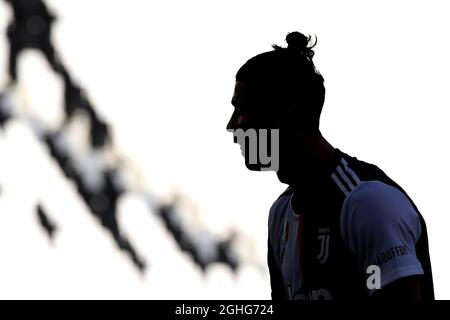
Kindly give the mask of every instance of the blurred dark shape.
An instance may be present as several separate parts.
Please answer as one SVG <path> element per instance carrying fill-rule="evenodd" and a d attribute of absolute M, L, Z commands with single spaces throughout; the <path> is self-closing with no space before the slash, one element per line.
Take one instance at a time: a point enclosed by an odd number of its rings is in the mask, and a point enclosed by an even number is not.
<path fill-rule="evenodd" d="M 50 134 L 46 136 L 46 142 L 52 156 L 57 162 L 67 177 L 71 179 L 75 184 L 78 192 L 92 213 L 111 234 L 119 248 L 127 253 L 137 268 L 142 272 L 146 270 L 146 263 L 137 253 L 127 238 L 121 233 L 117 218 L 117 204 L 120 197 L 124 191 L 117 183 L 115 177 L 117 170 L 113 169 L 103 169 L 102 173 L 103 181 L 103 185 L 99 190 L 93 191 L 85 184 L 72 159 L 66 154 L 60 150 L 55 142 L 56 135 Z"/>
<path fill-rule="evenodd" d="M 13 15 L 13 19 L 8 27 L 7 34 L 10 46 L 9 65 L 9 75 L 12 82 L 17 82 L 17 60 L 20 53 L 25 49 L 37 49 L 43 53 L 52 68 L 58 73 L 63 75 L 68 74 L 60 61 L 51 42 L 51 28 L 56 18 L 48 9 L 42 0 L 4 0 L 12 7 Z"/>
<path fill-rule="evenodd" d="M 67 119 L 71 119 L 74 115 L 76 111 L 80 110 L 88 112 L 87 110 L 92 109 L 92 107 L 85 97 L 80 87 L 74 84 L 70 77 L 64 77 L 64 107 L 65 115 Z"/>
<path fill-rule="evenodd" d="M 10 46 L 9 69 L 10 77 L 13 82 L 17 82 L 17 60 L 21 51 L 30 48 L 38 49 L 44 54 L 54 71 L 58 73 L 63 79 L 65 88 L 64 99 L 65 120 L 63 126 L 68 123 L 77 111 L 85 113 L 90 120 L 90 143 L 93 149 L 100 149 L 111 143 L 109 126 L 99 116 L 81 88 L 75 84 L 70 75 L 60 61 L 51 42 L 51 29 L 56 17 L 51 14 L 42 0 L 5 0 L 13 8 L 13 19 L 8 28 L 8 38 Z M 115 172 L 105 168 L 101 173 L 104 182 L 101 190 L 93 191 L 84 184 L 80 173 L 70 157 L 59 150 L 54 143 L 52 134 L 47 134 L 46 142 L 51 154 L 56 160 L 67 177 L 74 181 L 81 196 L 91 211 L 100 221 L 103 226 L 110 231 L 119 248 L 127 252 L 140 271 L 144 271 L 146 267 L 145 262 L 139 257 L 130 243 L 120 232 L 116 217 L 117 203 L 122 192 L 113 179 Z M 49 222 L 41 206 L 38 210 L 41 225 L 52 230 Z M 0 108 L 0 125 L 9 118 Z"/>
<path fill-rule="evenodd" d="M 231 237 L 225 241 L 220 241 L 215 244 L 217 255 L 213 258 L 204 258 L 200 253 L 201 248 L 197 247 L 192 239 L 190 239 L 189 235 L 180 224 L 177 218 L 174 204 L 170 203 L 159 206 L 159 214 L 164 222 L 165 226 L 175 239 L 180 249 L 190 255 L 195 264 L 197 264 L 204 272 L 210 263 L 219 262 L 226 264 L 234 271 L 237 269 L 238 263 L 233 253 L 231 244 L 234 239 Z"/>
<path fill-rule="evenodd" d="M 58 145 L 58 134 L 63 131 L 75 114 L 79 112 L 87 116 L 90 122 L 90 144 L 93 150 L 101 150 L 113 143 L 109 125 L 99 115 L 84 91 L 72 78 L 60 61 L 51 42 L 51 29 L 56 17 L 51 14 L 42 0 L 4 0 L 12 6 L 14 18 L 8 28 L 8 38 L 10 47 L 9 66 L 10 79 L 13 83 L 17 82 L 17 60 L 20 53 L 25 49 L 31 48 L 38 49 L 44 54 L 54 71 L 60 75 L 64 82 L 64 106 L 65 118 L 61 128 L 55 133 L 45 129 L 45 142 L 52 156 L 69 179 L 73 181 L 79 194 L 92 213 L 99 221 L 103 227 L 109 231 L 118 247 L 127 253 L 139 271 L 143 272 L 147 269 L 146 262 L 138 254 L 128 239 L 121 231 L 117 219 L 117 205 L 121 195 L 128 190 L 123 190 L 117 181 L 116 176 L 120 170 L 119 166 L 112 168 L 101 168 L 99 173 L 103 184 L 98 188 L 93 188 L 87 185 L 83 178 L 78 165 L 66 150 Z M 180 249 L 191 256 L 195 264 L 205 271 L 208 265 L 214 262 L 223 262 L 236 271 L 237 259 L 232 255 L 231 241 L 213 241 L 211 254 L 202 254 L 201 243 L 195 242 L 178 219 L 176 202 L 164 205 L 157 205 L 159 214 L 169 231 L 175 239 Z M 40 224 L 52 239 L 56 228 L 43 209 L 39 204 L 37 211 Z M 3 107 L 5 99 L 4 95 L 0 95 L 0 128 L 13 114 Z"/>
<path fill-rule="evenodd" d="M 91 115 L 91 130 L 90 134 L 91 146 L 94 148 L 99 149 L 97 148 L 102 148 L 107 145 L 110 141 L 110 131 L 108 126 L 105 122 L 101 120 L 95 114 L 95 117 Z"/>
<path fill-rule="evenodd" d="M 4 93 L 0 93 L 0 128 L 4 129 L 3 128 L 5 124 L 11 117 L 11 115 L 9 111 L 6 106 L 6 96 Z"/>
<path fill-rule="evenodd" d="M 9 61 L 9 72 L 12 82 L 17 82 L 17 62 L 19 54 L 25 49 L 34 48 L 42 52 L 45 56 L 53 69 L 63 78 L 65 86 L 65 108 L 66 118 L 70 119 L 76 110 L 84 111 L 88 115 L 90 122 L 90 128 L 91 144 L 93 148 L 103 148 L 110 140 L 110 130 L 107 124 L 98 115 L 82 89 L 74 83 L 69 74 L 61 62 L 51 42 L 51 32 L 52 26 L 56 18 L 48 9 L 43 0 L 4 0 L 12 7 L 13 13 L 13 19 L 9 26 L 7 31 L 10 48 Z"/>
<path fill-rule="evenodd" d="M 57 227 L 55 223 L 51 220 L 46 212 L 43 208 L 41 204 L 36 205 L 36 211 L 38 220 L 40 225 L 44 230 L 48 236 L 51 241 L 54 239 L 54 235 L 57 230 Z"/>
<path fill-rule="evenodd" d="M 90 123 L 90 138 L 91 146 L 96 149 L 102 148 L 111 142 L 109 126 L 104 121 L 100 119 L 93 106 L 82 89 L 72 81 L 68 75 L 64 77 L 65 88 L 64 99 L 65 104 L 64 108 L 66 117 L 66 121 L 69 121 L 77 111 L 84 113 L 89 117 Z"/>
<path fill-rule="evenodd" d="M 195 263 L 204 271 L 209 261 L 203 261 L 195 247 L 181 227 L 177 222 L 175 216 L 174 207 L 171 203 L 166 205 L 161 205 L 159 209 L 159 213 L 162 218 L 164 222 L 166 227 L 172 235 L 177 243 L 180 249 L 190 255 Z"/>
<path fill-rule="evenodd" d="M 232 247 L 235 240 L 235 236 L 231 235 L 230 237 L 226 239 L 219 242 L 218 245 L 218 255 L 217 262 L 220 262 L 225 263 L 230 266 L 230 268 L 234 271 L 236 271 L 239 264 L 238 261 L 237 257 L 235 255 Z"/>

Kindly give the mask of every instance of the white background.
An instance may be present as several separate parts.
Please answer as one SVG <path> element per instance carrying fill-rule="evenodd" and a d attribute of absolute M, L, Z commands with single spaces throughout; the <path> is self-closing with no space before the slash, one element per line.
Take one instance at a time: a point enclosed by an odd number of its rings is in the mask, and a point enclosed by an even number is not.
<path fill-rule="evenodd" d="M 225 127 L 232 110 L 230 103 L 236 71 L 247 59 L 270 48 L 271 43 L 283 44 L 286 33 L 296 30 L 318 35 L 315 63 L 325 78 L 327 93 L 321 124 L 321 131 L 333 145 L 350 154 L 379 166 L 408 192 L 427 221 L 437 299 L 450 298 L 450 263 L 446 249 L 449 238 L 448 168 L 449 100 L 446 87 L 450 73 L 447 12 L 449 6 L 446 1 L 221 1 L 172 1 L 156 2 L 132 0 L 48 0 L 49 5 L 60 19 L 54 29 L 54 40 L 64 62 L 74 76 L 86 89 L 92 102 L 114 127 L 114 136 L 119 151 L 133 159 L 142 169 L 148 186 L 163 197 L 178 189 L 197 202 L 202 222 L 217 235 L 226 235 L 230 229 L 238 228 L 252 239 L 258 265 L 264 266 L 268 209 L 275 198 L 284 188 L 272 173 L 247 172 L 238 149 Z M 174 243 L 139 199 L 128 197 L 121 205 L 120 219 L 149 262 L 150 270 L 141 277 L 89 214 L 77 196 L 74 187 L 68 183 L 23 123 L 15 122 L 0 137 L 0 183 L 3 191 L 0 197 L 0 297 L 121 298 L 269 298 L 268 276 L 255 265 L 246 265 L 235 275 L 217 265 L 205 275 L 200 274 L 187 257 L 177 252 Z M 26 106 L 53 127 L 61 120 L 62 85 L 38 53 L 29 52 L 23 55 L 19 68 L 21 98 Z M 37 199 L 43 201 L 61 228 L 54 244 L 49 243 L 35 221 L 31 208 Z M 6 83 L 7 47 L 4 35 L 0 40 L 0 86 Z M 0 30 L 5 30 L 11 12 L 0 1 Z"/>

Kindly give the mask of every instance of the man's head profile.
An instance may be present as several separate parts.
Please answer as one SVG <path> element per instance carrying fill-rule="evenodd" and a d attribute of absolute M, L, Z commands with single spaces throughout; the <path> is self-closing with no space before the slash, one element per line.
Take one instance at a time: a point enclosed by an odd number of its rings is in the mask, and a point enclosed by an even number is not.
<path fill-rule="evenodd" d="M 273 45 L 273 50 L 257 55 L 246 62 L 237 72 L 234 94 L 232 100 L 234 111 L 227 125 L 227 129 L 235 132 L 236 130 L 260 132 L 260 129 L 279 129 L 279 144 L 280 170 L 289 167 L 289 158 L 295 158 L 293 153 L 301 153 L 301 145 L 296 152 L 291 152 L 300 141 L 320 135 L 319 128 L 319 120 L 325 98 L 324 79 L 315 67 L 313 61 L 315 41 L 299 32 L 292 32 L 286 36 L 287 47 Z M 261 170 L 261 165 L 249 164 L 249 159 L 247 155 L 246 162 L 247 167 L 252 170 Z M 251 149 L 251 137 L 246 135 L 247 147 L 238 141 L 242 148 Z M 261 140 L 258 145 L 260 148 Z"/>

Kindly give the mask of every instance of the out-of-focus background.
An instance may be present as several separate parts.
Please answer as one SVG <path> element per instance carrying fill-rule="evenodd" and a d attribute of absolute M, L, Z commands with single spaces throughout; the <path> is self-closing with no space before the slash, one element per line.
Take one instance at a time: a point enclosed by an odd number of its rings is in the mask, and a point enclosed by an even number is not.
<path fill-rule="evenodd" d="M 313 1 L 178 1 L 153 2 L 137 0 L 46 0 L 48 8 L 57 18 L 52 25 L 51 42 L 65 70 L 54 70 L 39 49 L 24 49 L 18 57 L 16 85 L 9 85 L 7 28 L 12 18 L 11 6 L 0 0 L 0 81 L 3 124 L 0 128 L 0 298 L 25 298 L 264 299 L 271 298 L 266 266 L 267 216 L 271 204 L 286 186 L 280 184 L 273 173 L 255 173 L 246 170 L 240 152 L 225 127 L 232 110 L 230 103 L 236 71 L 247 59 L 270 48 L 272 43 L 283 44 L 286 33 L 296 30 L 318 36 L 315 63 L 325 78 L 327 95 L 321 123 L 322 132 L 335 147 L 381 167 L 409 193 L 427 221 L 437 299 L 450 299 L 450 261 L 447 254 L 449 210 L 450 153 L 448 147 L 450 98 L 446 92 L 450 73 L 447 11 L 450 5 L 443 1 Z M 35 16 L 24 28 L 32 34 L 43 26 Z"/>

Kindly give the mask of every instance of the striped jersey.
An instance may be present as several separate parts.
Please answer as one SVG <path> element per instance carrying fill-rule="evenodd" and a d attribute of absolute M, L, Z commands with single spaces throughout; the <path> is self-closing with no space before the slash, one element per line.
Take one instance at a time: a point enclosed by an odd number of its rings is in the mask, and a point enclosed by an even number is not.
<path fill-rule="evenodd" d="M 275 201 L 270 210 L 269 221 L 268 261 L 273 299 L 312 300 L 366 299 L 377 289 L 403 277 L 421 274 L 422 299 L 434 299 L 432 276 L 429 254 L 426 225 L 416 206 L 403 189 L 376 166 L 359 160 L 336 149 L 332 165 L 313 184 L 308 186 L 307 197 L 301 207 L 302 212 L 296 212 L 292 206 L 293 191 L 291 186 Z"/>

